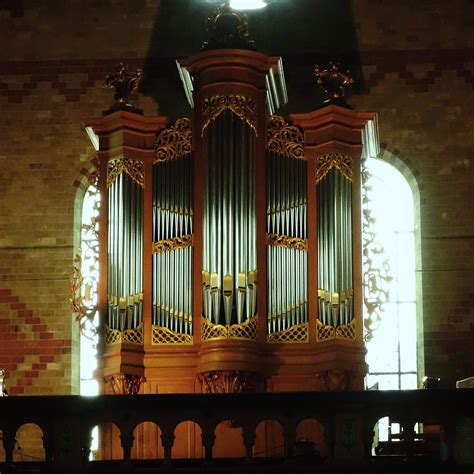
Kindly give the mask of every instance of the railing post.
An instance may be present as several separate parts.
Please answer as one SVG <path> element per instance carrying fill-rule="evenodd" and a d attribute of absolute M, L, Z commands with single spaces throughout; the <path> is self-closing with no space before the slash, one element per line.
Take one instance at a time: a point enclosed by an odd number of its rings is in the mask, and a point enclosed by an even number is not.
<path fill-rule="evenodd" d="M 201 437 L 205 455 L 204 464 L 208 465 L 213 463 L 213 448 L 215 440 L 215 427 L 213 426 L 211 427 L 202 427 L 202 433 Z"/>
<path fill-rule="evenodd" d="M 324 430 L 325 452 L 325 456 L 329 462 L 334 460 L 335 439 L 335 435 L 334 420 L 323 422 Z"/>
<path fill-rule="evenodd" d="M 414 423 L 411 419 L 407 421 L 403 421 L 401 425 L 403 430 L 403 436 L 405 448 L 405 453 L 407 457 L 412 457 L 414 454 Z"/>
<path fill-rule="evenodd" d="M 172 464 L 172 449 L 174 442 L 175 437 L 172 430 L 170 431 L 163 429 L 161 437 L 164 454 L 164 459 L 162 465 L 165 468 L 169 468 Z"/>
<path fill-rule="evenodd" d="M 3 445 L 5 452 L 5 461 L 7 466 L 13 462 L 13 453 L 15 442 L 15 438 L 16 430 L 12 429 L 4 428 L 3 431 Z"/>
<path fill-rule="evenodd" d="M 123 458 L 124 462 L 129 462 L 131 458 L 131 451 L 133 444 L 134 438 L 133 434 L 132 434 L 127 431 L 128 432 L 124 432 L 120 435 L 122 450 L 123 448 Z"/>
<path fill-rule="evenodd" d="M 289 425 L 284 425 L 284 452 L 285 462 L 289 462 L 293 461 L 294 457 L 294 447 L 296 436 L 296 427 L 293 422 Z"/>
<path fill-rule="evenodd" d="M 245 463 L 253 463 L 253 449 L 255 442 L 256 436 L 255 431 L 255 427 L 251 426 L 244 426 L 242 432 L 243 441 L 245 450 Z"/>

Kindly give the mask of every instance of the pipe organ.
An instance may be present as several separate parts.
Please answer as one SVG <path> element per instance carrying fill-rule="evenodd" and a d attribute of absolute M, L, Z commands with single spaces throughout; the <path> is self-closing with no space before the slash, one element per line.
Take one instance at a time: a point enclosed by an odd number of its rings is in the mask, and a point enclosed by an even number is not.
<path fill-rule="evenodd" d="M 105 392 L 117 391 L 117 374 L 121 374 L 122 392 L 155 392 L 331 390 L 362 389 L 365 371 L 362 317 L 360 158 L 377 153 L 376 114 L 354 111 L 340 100 L 327 102 L 312 112 L 279 116 L 276 111 L 287 99 L 281 59 L 256 52 L 243 33 L 243 15 L 224 8 L 220 15 L 235 18 L 212 30 L 213 37 L 200 52 L 178 61 L 178 68 L 192 112 L 171 125 L 166 117 L 145 116 L 128 104 L 119 104 L 103 116 L 87 120 L 85 125 L 97 145 L 101 189 L 99 310 L 101 321 L 101 367 Z M 233 34 L 226 34 L 226 28 L 238 28 Z M 212 21 L 221 21 L 218 13 Z"/>

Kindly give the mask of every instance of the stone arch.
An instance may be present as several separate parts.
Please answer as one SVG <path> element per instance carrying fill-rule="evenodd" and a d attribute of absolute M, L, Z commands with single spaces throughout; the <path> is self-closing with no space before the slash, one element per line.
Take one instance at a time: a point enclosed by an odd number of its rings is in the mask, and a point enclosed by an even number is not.
<path fill-rule="evenodd" d="M 295 440 L 294 455 L 296 458 L 315 459 L 324 458 L 326 454 L 325 439 L 324 426 L 318 419 L 311 417 L 300 419 L 296 426 L 296 435 Z"/>
<path fill-rule="evenodd" d="M 184 420 L 175 426 L 174 433 L 174 442 L 172 450 L 172 459 L 187 459 L 204 458 L 204 451 L 202 443 L 202 430 L 200 424 L 192 420 Z"/>
<path fill-rule="evenodd" d="M 266 419 L 261 421 L 256 427 L 255 432 L 254 457 L 257 458 L 283 458 L 285 453 L 284 428 L 282 424 L 277 419 Z"/>
<path fill-rule="evenodd" d="M 232 420 L 223 420 L 216 425 L 214 430 L 215 438 L 213 452 L 213 458 L 244 458 L 245 452 L 243 440 L 243 431 L 242 426 Z"/>
<path fill-rule="evenodd" d="M 120 428 L 113 422 L 102 421 L 91 429 L 97 428 L 98 432 L 98 447 L 96 453 L 92 453 L 92 460 L 123 460 L 123 450 L 120 437 L 121 433 Z"/>
<path fill-rule="evenodd" d="M 153 421 L 147 421 L 142 421 L 136 425 L 133 431 L 133 443 L 131 453 L 131 459 L 163 459 L 164 453 L 161 438 L 161 429 L 158 424 Z"/>
<path fill-rule="evenodd" d="M 45 460 L 45 452 L 43 442 L 43 435 L 44 437 L 43 429 L 38 424 L 32 423 L 24 423 L 17 429 L 15 437 L 15 446 L 13 452 L 13 462 L 36 462 Z"/>

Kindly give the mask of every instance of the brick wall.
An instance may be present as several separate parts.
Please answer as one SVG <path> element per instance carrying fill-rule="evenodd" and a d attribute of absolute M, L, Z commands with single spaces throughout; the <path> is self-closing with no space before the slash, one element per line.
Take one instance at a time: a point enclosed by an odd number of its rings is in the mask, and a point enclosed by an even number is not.
<path fill-rule="evenodd" d="M 131 68 L 143 66 L 146 73 L 144 92 L 137 97 L 137 105 L 147 113 L 177 116 L 189 113 L 173 60 L 198 50 L 203 38 L 203 21 L 208 11 L 196 0 L 133 0 L 71 0 L 66 7 L 61 2 L 24 0 L 14 12 L 5 1 L 0 9 L 0 190 L 0 305 L 1 335 L 0 364 L 8 367 L 12 393 L 72 393 L 78 390 L 78 335 L 69 310 L 67 277 L 72 263 L 77 225 L 76 192 L 95 154 L 82 127 L 82 118 L 99 115 L 112 104 L 112 92 L 100 87 L 106 74 L 113 73 L 121 59 Z M 364 0 L 353 1 L 351 10 L 341 4 L 341 16 L 322 3 L 298 0 L 297 4 L 316 9 L 320 7 L 324 22 L 312 11 L 298 28 L 298 44 L 292 45 L 291 31 L 277 30 L 278 11 L 250 15 L 264 50 L 276 55 L 280 46 L 285 55 L 290 101 L 288 112 L 303 112 L 316 107 L 318 97 L 311 75 L 312 68 L 326 46 L 342 35 L 348 40 L 338 48 L 343 57 L 346 50 L 356 50 L 363 87 L 350 101 L 357 109 L 378 111 L 381 141 L 405 160 L 416 177 L 420 192 L 420 229 L 422 258 L 418 270 L 423 282 L 423 340 L 427 375 L 440 376 L 444 384 L 451 387 L 456 379 L 473 375 L 474 215 L 468 203 L 472 201 L 474 178 L 474 105 L 473 94 L 474 72 L 473 3 L 468 0 L 427 0 L 423 2 Z M 321 36 L 313 21 L 336 25 Z M 267 15 L 271 22 L 264 23 L 258 15 Z"/>

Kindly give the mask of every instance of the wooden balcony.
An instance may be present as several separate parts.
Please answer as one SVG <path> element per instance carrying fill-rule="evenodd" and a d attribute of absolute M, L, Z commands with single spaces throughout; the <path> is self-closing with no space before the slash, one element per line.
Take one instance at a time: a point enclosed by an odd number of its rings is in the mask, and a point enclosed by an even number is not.
<path fill-rule="evenodd" d="M 467 389 L 446 390 L 277 393 L 209 395 L 179 394 L 86 397 L 72 396 L 0 397 L 0 427 L 6 461 L 0 463 L 0 472 L 152 472 L 156 470 L 173 469 L 179 472 L 239 472 L 244 468 L 249 472 L 417 472 L 428 468 L 430 472 L 449 473 L 455 472 L 472 473 L 474 444 L 474 391 Z M 107 423 L 115 424 L 122 453 L 121 459 L 90 461 L 91 432 L 94 426 L 102 426 Z M 15 460 L 16 434 L 21 425 L 33 423 L 41 429 L 45 457 L 44 461 L 27 463 Z M 144 422 L 153 422 L 160 428 L 161 459 L 132 459 L 135 427 Z M 174 454 L 176 427 L 184 421 L 193 421 L 199 428 L 203 457 L 192 459 L 178 459 Z M 213 455 L 213 448 L 218 440 L 216 428 L 224 420 L 241 432 L 242 456 L 238 458 L 216 459 Z M 379 419 L 387 416 L 401 425 L 403 433 L 386 456 L 373 454 L 374 427 Z M 282 447 L 279 455 L 260 455 L 255 449 L 257 425 L 269 419 L 281 426 Z M 320 423 L 323 436 L 321 446 L 297 437 L 297 425 L 308 418 Z M 423 436 L 414 432 L 416 422 L 439 428 L 430 430 L 430 446 L 426 452 L 423 448 Z"/>

